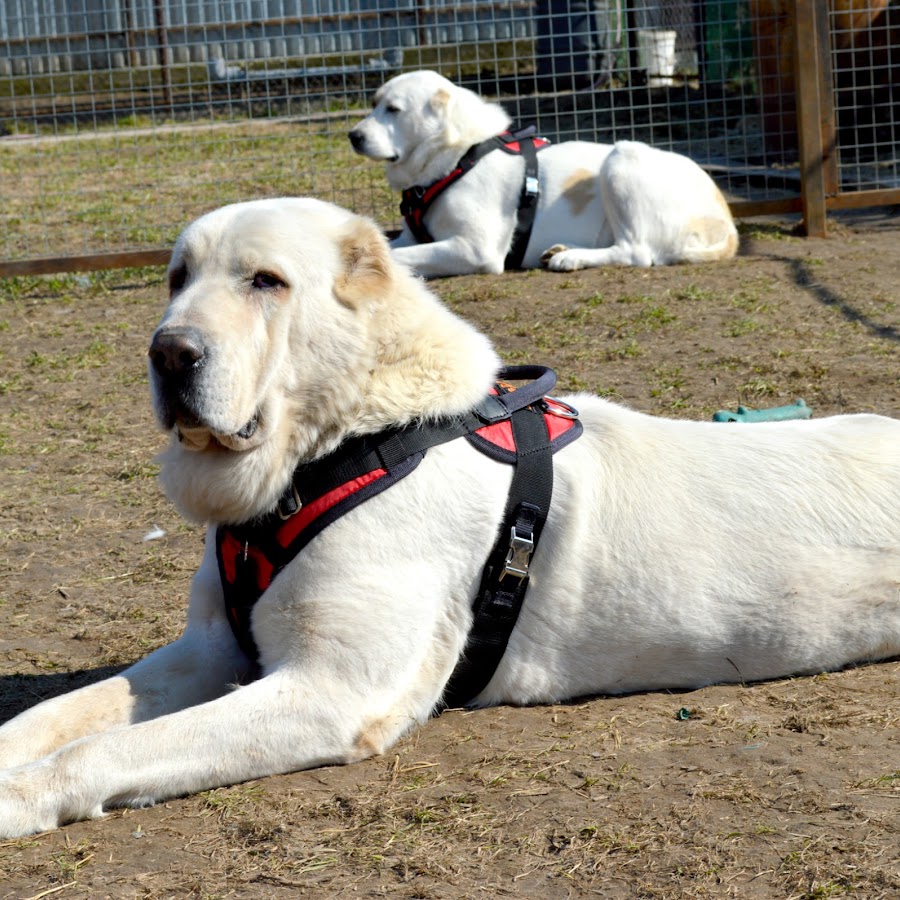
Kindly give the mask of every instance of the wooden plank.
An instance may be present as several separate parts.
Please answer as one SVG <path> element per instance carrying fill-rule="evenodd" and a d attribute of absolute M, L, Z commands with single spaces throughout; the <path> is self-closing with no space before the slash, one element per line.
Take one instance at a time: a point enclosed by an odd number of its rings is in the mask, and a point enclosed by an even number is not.
<path fill-rule="evenodd" d="M 884 188 L 842 193 L 835 196 L 827 198 L 826 203 L 828 209 L 861 209 L 882 206 L 891 206 L 900 205 L 900 188 Z"/>
<path fill-rule="evenodd" d="M 825 206 L 827 210 L 867 209 L 882 206 L 900 206 L 900 187 L 889 189 L 876 189 L 836 194 L 825 198 Z M 801 196 L 786 198 L 756 201 L 752 200 L 737 200 L 729 202 L 729 208 L 735 218 L 803 212 L 803 202 Z"/>
<path fill-rule="evenodd" d="M 792 13 L 795 17 L 795 76 L 797 92 L 797 112 L 800 168 L 802 183 L 803 217 L 805 231 L 808 236 L 827 237 L 825 171 L 823 166 L 824 150 L 822 135 L 822 106 L 821 99 L 822 85 L 820 55 L 828 50 L 829 44 L 821 45 L 819 37 L 821 32 L 818 20 L 827 15 L 824 5 L 815 0 L 794 0 Z"/>
<path fill-rule="evenodd" d="M 802 200 L 800 196 L 786 198 L 756 201 L 750 200 L 733 201 L 728 204 L 735 218 L 802 212 Z"/>
<path fill-rule="evenodd" d="M 171 251 L 167 249 L 131 251 L 17 260 L 0 260 L 0 277 L 9 277 L 149 266 L 164 266 L 168 264 Z M 861 209 L 883 206 L 900 205 L 900 188 L 858 191 L 825 197 L 825 206 L 828 210 Z M 803 199 L 798 196 L 766 200 L 736 200 L 728 203 L 733 215 L 737 218 L 803 212 Z M 391 238 L 400 232 L 388 232 L 387 237 Z"/>
<path fill-rule="evenodd" d="M 49 274 L 79 271 L 92 271 L 118 268 L 167 265 L 171 254 L 171 250 L 163 250 L 130 251 L 73 256 L 51 257 L 32 259 L 0 261 L 0 277 Z"/>

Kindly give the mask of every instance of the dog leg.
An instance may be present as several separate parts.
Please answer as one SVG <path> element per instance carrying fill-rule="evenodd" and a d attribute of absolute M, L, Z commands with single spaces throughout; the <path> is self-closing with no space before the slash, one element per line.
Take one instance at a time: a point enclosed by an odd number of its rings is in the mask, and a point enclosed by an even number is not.
<path fill-rule="evenodd" d="M 426 244 L 415 244 L 410 247 L 391 243 L 391 251 L 395 260 L 423 277 L 438 277 L 476 273 L 499 274 L 504 271 L 505 258 L 503 252 L 489 246 L 476 246 L 461 236 Z"/>
<path fill-rule="evenodd" d="M 109 807 L 147 805 L 157 801 L 269 775 L 323 765 L 349 763 L 382 751 L 419 718 L 399 713 L 373 717 L 365 711 L 372 699 L 333 671 L 327 679 L 317 667 L 314 674 L 299 673 L 295 667 L 285 667 L 213 701 L 149 721 L 88 736 L 63 747 L 41 760 L 0 773 L 0 840 L 50 829 L 72 821 L 99 816 Z"/>
<path fill-rule="evenodd" d="M 541 254 L 541 265 L 553 271 L 574 271 L 579 269 L 613 265 L 648 267 L 654 263 L 649 248 L 628 242 L 619 242 L 609 247 L 601 248 L 569 248 L 560 244 L 553 245 Z"/>
<path fill-rule="evenodd" d="M 149 719 L 221 696 L 231 684 L 248 676 L 249 663 L 237 649 L 226 622 L 222 620 L 217 627 L 190 626 L 180 639 L 156 651 L 119 675 L 45 701 L 20 714 L 0 728 L 0 770 L 34 761 L 81 737 Z"/>

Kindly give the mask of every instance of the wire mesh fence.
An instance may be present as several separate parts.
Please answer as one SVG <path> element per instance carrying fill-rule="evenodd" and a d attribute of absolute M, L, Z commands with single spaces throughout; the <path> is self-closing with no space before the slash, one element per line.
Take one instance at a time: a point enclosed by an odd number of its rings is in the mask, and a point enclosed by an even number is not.
<path fill-rule="evenodd" d="M 798 154 L 796 47 L 812 39 L 790 0 L 473 0 L 294 0 L 0 0 L 0 261 L 13 262 L 164 249 L 187 219 L 222 203 L 262 196 L 308 193 L 374 216 L 388 230 L 400 217 L 379 167 L 353 154 L 346 133 L 365 114 L 372 92 L 393 73 L 432 67 L 458 83 L 500 100 L 519 122 L 534 122 L 551 141 L 639 139 L 690 155 L 713 174 L 735 205 L 797 197 L 802 183 Z M 829 88 L 833 95 L 835 189 L 846 192 L 897 188 L 898 76 L 900 41 L 896 7 L 888 0 L 832 0 L 828 20 Z M 98 265 L 131 259 L 104 256 Z"/>

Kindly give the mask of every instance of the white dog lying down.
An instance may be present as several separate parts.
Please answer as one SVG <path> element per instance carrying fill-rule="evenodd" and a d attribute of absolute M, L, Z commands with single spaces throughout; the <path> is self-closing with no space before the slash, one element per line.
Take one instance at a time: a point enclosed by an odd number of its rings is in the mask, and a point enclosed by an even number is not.
<path fill-rule="evenodd" d="M 612 145 L 573 141 L 545 147 L 536 154 L 536 180 L 527 184 L 524 156 L 498 151 L 492 139 L 509 129 L 511 120 L 501 106 L 486 101 L 429 70 L 397 75 L 377 91 L 373 111 L 348 133 L 356 152 L 385 163 L 390 187 L 404 192 L 405 226 L 392 245 L 397 259 L 427 277 L 485 272 L 498 273 L 507 268 L 531 268 L 542 264 L 559 271 L 614 264 L 644 266 L 726 259 L 735 255 L 739 240 L 727 203 L 710 177 L 687 157 L 625 140 Z M 494 148 L 455 181 L 457 171 L 467 168 L 467 153 L 477 145 Z M 532 231 L 517 235 L 517 212 L 522 204 L 534 217 Z"/>
<path fill-rule="evenodd" d="M 368 479 L 406 475 L 323 528 L 278 574 L 253 608 L 242 605 L 286 532 L 295 533 L 336 498 L 302 465 L 375 432 L 415 439 L 436 421 L 453 425 L 477 409 L 487 416 L 502 400 L 488 395 L 500 363 L 488 340 L 442 305 L 421 281 L 396 264 L 375 224 L 326 203 L 298 198 L 229 205 L 190 224 L 176 243 L 169 271 L 171 300 L 149 348 L 155 414 L 172 439 L 162 459 L 162 485 L 184 515 L 210 526 L 204 559 L 193 581 L 184 635 L 118 675 L 38 705 L 0 728 L 0 837 L 48 829 L 120 805 L 137 805 L 276 773 L 363 759 L 382 752 L 435 711 L 466 645 L 487 551 L 511 536 L 501 528 L 514 469 L 461 436 L 408 460 L 384 458 Z M 761 425 L 727 425 L 652 418 L 585 394 L 567 399 L 580 410 L 583 434 L 555 454 L 549 517 L 533 559 L 511 547 L 532 582 L 499 667 L 471 700 L 474 705 L 552 702 L 581 695 L 696 686 L 814 672 L 900 654 L 900 422 L 870 414 Z M 563 401 L 517 413 L 558 432 L 573 424 Z M 265 516 L 276 531 L 266 539 L 240 524 Z M 341 484 L 346 496 L 369 483 L 361 478 Z M 244 620 L 246 631 L 234 631 L 229 616 Z"/>

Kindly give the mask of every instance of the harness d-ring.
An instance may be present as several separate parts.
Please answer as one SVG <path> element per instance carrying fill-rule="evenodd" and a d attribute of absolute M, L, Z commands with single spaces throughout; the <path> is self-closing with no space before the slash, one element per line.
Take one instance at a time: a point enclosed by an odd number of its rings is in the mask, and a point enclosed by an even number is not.
<path fill-rule="evenodd" d="M 561 418 L 570 419 L 579 419 L 579 413 L 577 409 L 569 404 L 556 398 L 545 396 L 543 399 L 543 407 L 544 411 L 551 415 Z"/>

